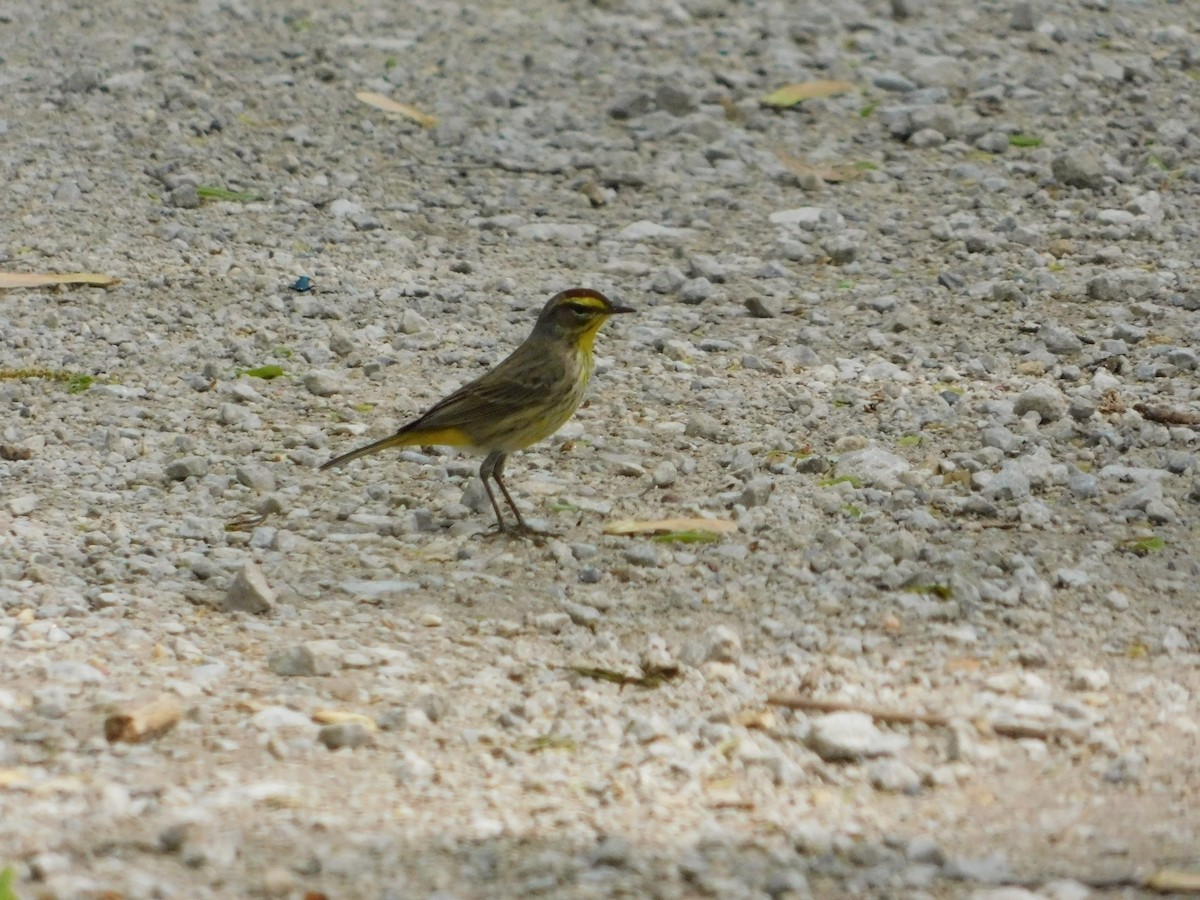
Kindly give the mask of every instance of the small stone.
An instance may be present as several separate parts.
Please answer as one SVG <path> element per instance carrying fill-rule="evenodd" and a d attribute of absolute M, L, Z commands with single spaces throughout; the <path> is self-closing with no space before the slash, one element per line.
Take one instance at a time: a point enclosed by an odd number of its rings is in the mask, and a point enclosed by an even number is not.
<path fill-rule="evenodd" d="M 844 265 L 854 261 L 857 257 L 859 249 L 859 242 L 850 235 L 840 234 L 822 243 L 822 249 L 835 265 Z"/>
<path fill-rule="evenodd" d="M 727 277 L 725 267 L 715 257 L 703 254 L 696 254 L 689 258 L 689 272 L 692 277 L 704 277 L 714 283 L 724 283 Z"/>
<path fill-rule="evenodd" d="M 336 750 L 344 748 L 356 748 L 362 746 L 367 746 L 374 743 L 374 737 L 370 730 L 363 724 L 356 722 L 348 722 L 325 725 L 318 731 L 318 739 L 327 749 Z"/>
<path fill-rule="evenodd" d="M 902 735 L 886 734 L 877 727 L 870 716 L 865 713 L 846 711 L 823 715 L 814 722 L 808 738 L 808 745 L 823 759 L 827 761 L 863 759 L 867 757 L 892 755 L 907 742 Z"/>
<path fill-rule="evenodd" d="M 697 103 L 692 94 L 673 84 L 665 84 L 656 91 L 654 101 L 656 107 L 678 117 L 686 116 L 697 108 Z"/>
<path fill-rule="evenodd" d="M 1009 26 L 1012 31 L 1031 32 L 1036 28 L 1036 20 L 1033 5 L 1029 0 L 1019 0 L 1012 6 Z"/>
<path fill-rule="evenodd" d="M 534 617 L 533 622 L 534 626 L 539 630 L 551 634 L 558 634 L 571 624 L 571 619 L 569 615 L 565 613 L 545 613 Z"/>
<path fill-rule="evenodd" d="M 261 874 L 260 891 L 265 898 L 286 898 L 292 895 L 297 886 L 296 878 L 288 868 L 280 865 L 274 865 L 269 867 Z"/>
<path fill-rule="evenodd" d="M 670 486 L 677 480 L 678 474 L 677 468 L 671 461 L 663 461 L 656 466 L 652 473 L 652 481 L 656 487 L 663 488 Z"/>
<path fill-rule="evenodd" d="M 712 283 L 706 277 L 697 277 L 686 281 L 679 289 L 679 295 L 681 302 L 690 305 L 697 305 L 712 297 L 716 290 Z"/>
<path fill-rule="evenodd" d="M 622 121 L 638 117 L 649 113 L 654 106 L 654 100 L 649 94 L 639 91 L 634 91 L 619 95 L 609 108 L 608 113 L 611 118 Z"/>
<path fill-rule="evenodd" d="M 1012 871 L 1005 854 L 1001 850 L 984 857 L 956 857 L 948 862 L 945 869 L 948 876 L 957 880 L 987 884 L 1002 884 L 1012 879 Z"/>
<path fill-rule="evenodd" d="M 1069 328 L 1055 325 L 1043 325 L 1038 332 L 1038 336 L 1049 351 L 1057 355 L 1066 355 L 1075 353 L 1082 349 L 1083 343 Z"/>
<path fill-rule="evenodd" d="M 209 464 L 207 459 L 199 456 L 189 456 L 174 461 L 166 467 L 166 477 L 171 480 L 182 481 L 190 477 L 201 477 L 209 473 Z"/>
<path fill-rule="evenodd" d="M 339 668 L 343 653 L 335 639 L 307 641 L 272 653 L 268 659 L 268 666 L 273 673 L 285 677 L 330 675 Z"/>
<path fill-rule="evenodd" d="M 624 551 L 623 556 L 626 561 L 633 565 L 643 567 L 658 567 L 659 559 L 656 549 L 652 546 L 645 544 L 637 544 Z"/>
<path fill-rule="evenodd" d="M 339 380 L 335 373 L 327 371 L 315 371 L 307 374 L 303 381 L 305 388 L 314 395 L 320 397 L 327 397 L 340 392 L 341 388 Z"/>
<path fill-rule="evenodd" d="M 1041 418 L 1042 422 L 1053 422 L 1063 417 L 1067 410 L 1067 403 L 1061 392 L 1051 384 L 1045 382 L 1036 384 L 1018 396 L 1013 407 L 1014 415 L 1021 416 L 1031 411 L 1037 413 Z"/>
<path fill-rule="evenodd" d="M 896 93 L 909 93 L 917 89 L 916 83 L 894 71 L 885 71 L 875 75 L 872 79 L 873 86 L 881 90 Z"/>
<path fill-rule="evenodd" d="M 1109 684 L 1111 679 L 1108 672 L 1103 669 L 1093 669 L 1081 667 L 1073 670 L 1069 682 L 1069 689 L 1077 691 L 1089 691 L 1094 692 L 1104 690 Z"/>
<path fill-rule="evenodd" d="M 194 209 L 199 208 L 202 202 L 195 185 L 189 183 L 179 185 L 169 192 L 166 199 L 169 206 L 182 209 Z"/>
<path fill-rule="evenodd" d="M 934 840 L 928 837 L 921 836 L 911 840 L 905 848 L 905 856 L 910 862 L 938 866 L 944 865 L 946 858 L 944 852 Z"/>
<path fill-rule="evenodd" d="M 1104 780 L 1114 784 L 1136 784 L 1142 780 L 1145 766 L 1143 757 L 1136 750 L 1117 757 L 1104 772 Z"/>
<path fill-rule="evenodd" d="M 1021 446 L 1021 438 L 1003 426 L 995 425 L 982 429 L 980 436 L 982 446 L 996 448 L 1007 454 L 1013 453 Z"/>
<path fill-rule="evenodd" d="M 1190 642 L 1186 634 L 1176 626 L 1172 625 L 1166 629 L 1161 640 L 1161 647 L 1164 652 L 1170 655 L 1187 652 L 1190 648 Z"/>
<path fill-rule="evenodd" d="M 751 480 L 745 487 L 738 498 L 738 504 L 748 509 L 754 507 L 766 505 L 775 487 L 774 483 L 771 479 L 763 477 Z"/>
<path fill-rule="evenodd" d="M 84 67 L 75 70 L 62 81 L 60 88 L 65 93 L 86 93 L 96 90 L 101 87 L 102 75 L 99 70 L 89 67 Z"/>
<path fill-rule="evenodd" d="M 1052 174 L 1056 180 L 1069 186 L 1092 189 L 1099 187 L 1103 182 L 1104 171 L 1100 159 L 1088 149 L 1081 147 L 1074 147 L 1054 157 L 1052 161 Z"/>
<path fill-rule="evenodd" d="M 252 560 L 247 560 L 234 579 L 223 600 L 222 609 L 226 612 L 243 612 L 256 615 L 268 612 L 274 607 L 275 595 L 259 567 Z"/>
<path fill-rule="evenodd" d="M 1093 399 L 1083 396 L 1076 396 L 1072 398 L 1068 407 L 1068 413 L 1075 421 L 1084 422 L 1091 418 L 1097 412 L 1097 405 Z"/>
<path fill-rule="evenodd" d="M 699 666 L 707 662 L 726 663 L 736 663 L 741 653 L 742 647 L 740 636 L 730 627 L 722 625 L 712 627 L 702 636 L 691 641 L 683 647 L 680 656 L 682 662 L 693 667 Z"/>
<path fill-rule="evenodd" d="M 584 627 L 593 628 L 598 624 L 601 618 L 601 612 L 594 607 L 569 601 L 564 601 L 561 606 L 574 624 Z"/>
<path fill-rule="evenodd" d="M 408 335 L 417 334 L 425 331 L 429 329 L 430 325 L 427 319 L 414 309 L 406 309 L 401 312 L 397 325 L 398 331 L 403 334 Z"/>
<path fill-rule="evenodd" d="M 886 488 L 899 485 L 899 477 L 912 468 L 908 461 L 896 454 L 878 447 L 869 447 L 845 453 L 837 461 L 837 473 L 855 476 L 866 483 Z"/>
<path fill-rule="evenodd" d="M 939 147 L 945 144 L 947 140 L 946 136 L 936 129 L 926 128 L 914 132 L 908 139 L 909 144 L 919 149 L 929 149 Z"/>
<path fill-rule="evenodd" d="M 619 836 L 604 836 L 588 854 L 588 862 L 593 866 L 600 866 L 623 867 L 628 864 L 632 849 L 630 842 L 627 838 Z"/>
<path fill-rule="evenodd" d="M 714 442 L 722 440 L 724 436 L 724 428 L 716 418 L 706 413 L 695 413 L 685 424 L 684 435 L 692 437 L 700 437 Z"/>
<path fill-rule="evenodd" d="M 275 480 L 272 474 L 264 467 L 255 465 L 242 465 L 235 468 L 235 476 L 240 484 L 262 493 L 269 493 L 275 490 Z"/>
<path fill-rule="evenodd" d="M 11 514 L 15 516 L 26 516 L 35 510 L 39 504 L 39 497 L 36 495 L 29 494 L 15 497 L 8 500 L 7 505 Z"/>
<path fill-rule="evenodd" d="M 753 295 L 742 301 L 752 317 L 765 319 L 778 318 L 782 311 L 782 304 L 777 298 Z"/>
<path fill-rule="evenodd" d="M 897 759 L 880 759 L 872 763 L 868 770 L 868 776 L 872 785 L 876 790 L 893 793 L 914 794 L 918 793 L 921 788 L 921 779 L 912 768 Z"/>
<path fill-rule="evenodd" d="M 578 577 L 581 583 L 588 584 L 595 584 L 600 582 L 603 577 L 603 571 L 595 566 L 587 565 L 579 568 Z"/>

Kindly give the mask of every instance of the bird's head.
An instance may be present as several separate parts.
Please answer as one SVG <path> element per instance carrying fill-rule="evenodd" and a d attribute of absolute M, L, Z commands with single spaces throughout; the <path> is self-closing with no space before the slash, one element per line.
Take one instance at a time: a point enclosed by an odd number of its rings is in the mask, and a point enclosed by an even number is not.
<path fill-rule="evenodd" d="M 567 339 L 590 352 L 597 331 L 608 318 L 614 315 L 635 312 L 632 308 L 615 304 L 598 291 L 584 288 L 573 288 L 558 293 L 548 301 L 539 316 L 534 331 L 560 339 Z"/>

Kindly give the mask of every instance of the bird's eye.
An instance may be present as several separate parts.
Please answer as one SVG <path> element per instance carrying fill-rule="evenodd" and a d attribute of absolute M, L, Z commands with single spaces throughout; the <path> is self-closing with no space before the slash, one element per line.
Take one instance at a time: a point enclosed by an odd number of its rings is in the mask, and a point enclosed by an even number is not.
<path fill-rule="evenodd" d="M 576 318 L 581 320 L 592 317 L 593 309 L 587 306 L 580 304 L 569 304 L 568 307 Z"/>

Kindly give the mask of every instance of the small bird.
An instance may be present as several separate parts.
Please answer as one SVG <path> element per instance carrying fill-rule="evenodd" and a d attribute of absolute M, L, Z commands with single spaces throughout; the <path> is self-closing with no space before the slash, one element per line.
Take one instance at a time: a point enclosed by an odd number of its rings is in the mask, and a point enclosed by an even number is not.
<path fill-rule="evenodd" d="M 486 455 L 478 471 L 502 532 L 508 529 L 488 479 L 496 481 L 521 530 L 529 530 L 502 479 L 507 455 L 551 436 L 571 418 L 583 398 L 593 367 L 593 344 L 597 332 L 609 317 L 635 311 L 613 303 L 600 292 L 584 288 L 572 288 L 556 294 L 545 304 L 528 338 L 497 366 L 443 399 L 419 417 L 401 427 L 395 434 L 337 457 L 320 466 L 322 471 L 383 449 L 419 445 L 459 446 Z"/>

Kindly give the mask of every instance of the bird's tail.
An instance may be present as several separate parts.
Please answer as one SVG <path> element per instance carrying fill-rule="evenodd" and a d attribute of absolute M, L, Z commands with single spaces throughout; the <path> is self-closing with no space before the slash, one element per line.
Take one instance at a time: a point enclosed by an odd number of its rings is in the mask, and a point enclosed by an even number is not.
<path fill-rule="evenodd" d="M 413 435 L 405 433 L 397 433 L 334 458 L 321 465 L 320 470 L 324 470 L 342 465 L 358 458 L 389 448 L 396 447 L 411 446 L 418 442 Z"/>

